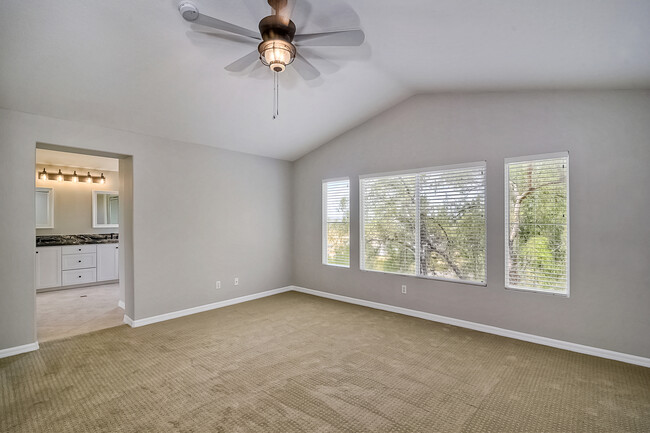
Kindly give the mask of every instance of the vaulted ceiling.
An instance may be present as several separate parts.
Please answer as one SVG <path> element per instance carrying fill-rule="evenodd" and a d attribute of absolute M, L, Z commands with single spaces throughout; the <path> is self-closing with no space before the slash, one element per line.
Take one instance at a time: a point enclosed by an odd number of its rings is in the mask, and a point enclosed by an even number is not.
<path fill-rule="evenodd" d="M 313 48 L 303 51 L 322 72 L 320 79 L 305 83 L 290 67 L 280 77 L 280 117 L 272 120 L 273 74 L 263 67 L 237 74 L 225 71 L 223 67 L 252 50 L 239 39 L 228 40 L 200 33 L 178 15 L 177 1 L 167 0 L 29 0 L 3 0 L 0 4 L 0 107 L 283 159 L 294 160 L 345 131 L 415 93 L 427 92 L 602 88 L 649 88 L 650 80 L 650 2 L 646 0 L 401 0 L 354 0 L 340 1 L 298 0 L 294 17 L 299 33 L 362 26 L 367 40 L 361 47 Z M 270 11 L 265 0 L 195 0 L 201 12 L 252 29 Z M 357 14 L 339 14 L 346 6 Z"/>

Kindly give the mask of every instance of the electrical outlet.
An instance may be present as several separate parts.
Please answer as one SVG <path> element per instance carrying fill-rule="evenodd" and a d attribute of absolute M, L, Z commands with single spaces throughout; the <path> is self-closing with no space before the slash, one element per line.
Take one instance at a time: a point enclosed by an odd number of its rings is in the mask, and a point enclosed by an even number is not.
<path fill-rule="evenodd" d="M 407 292 L 407 287 L 406 285 L 402 285 L 402 289 L 401 290 L 402 294 L 406 294 Z"/>
<path fill-rule="evenodd" d="M 235 286 L 239 285 L 239 281 L 238 277 L 235 277 L 234 280 L 234 284 Z"/>
<path fill-rule="evenodd" d="M 216 281 L 216 289 L 220 289 L 221 287 L 221 283 L 220 281 Z"/>

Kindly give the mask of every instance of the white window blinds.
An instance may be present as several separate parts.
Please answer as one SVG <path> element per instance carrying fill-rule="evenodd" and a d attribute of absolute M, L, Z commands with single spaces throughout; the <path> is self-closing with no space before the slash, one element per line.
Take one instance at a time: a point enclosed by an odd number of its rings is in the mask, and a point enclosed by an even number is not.
<path fill-rule="evenodd" d="M 506 160 L 505 168 L 506 188 L 506 243 L 506 288 L 527 289 L 568 295 L 569 285 L 569 266 L 568 163 L 568 153 L 555 154 Z"/>
<path fill-rule="evenodd" d="M 349 178 L 340 180 L 324 181 L 322 189 L 323 203 L 323 263 L 330 265 L 349 267 L 349 223 L 350 219 Z"/>
<path fill-rule="evenodd" d="M 404 274 L 415 274 L 415 251 L 417 243 L 415 235 L 416 219 L 416 205 L 415 200 L 416 174 L 396 175 L 361 179 L 361 218 L 363 226 L 361 247 L 362 251 L 361 260 L 361 269 L 370 270 Z"/>
<path fill-rule="evenodd" d="M 408 173 L 361 177 L 360 185 L 361 205 L 361 267 L 365 270 L 404 274 L 437 279 L 457 280 L 484 285 L 486 278 L 485 203 L 485 162 L 457 166 L 434 168 Z"/>

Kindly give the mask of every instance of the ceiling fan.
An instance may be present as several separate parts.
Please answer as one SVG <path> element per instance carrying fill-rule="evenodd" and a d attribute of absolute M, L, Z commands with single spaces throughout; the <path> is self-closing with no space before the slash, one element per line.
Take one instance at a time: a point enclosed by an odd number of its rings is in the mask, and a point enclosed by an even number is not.
<path fill-rule="evenodd" d="M 258 32 L 200 13 L 196 5 L 189 1 L 183 0 L 178 5 L 179 12 L 186 21 L 241 36 L 257 46 L 255 50 L 227 65 L 225 69 L 232 72 L 241 72 L 257 61 L 270 68 L 274 73 L 274 119 L 277 115 L 278 74 L 284 71 L 290 64 L 303 79 L 312 80 L 320 76 L 320 72 L 298 51 L 301 46 L 359 46 L 364 42 L 365 36 L 362 30 L 358 29 L 340 30 L 315 33 L 296 34 L 296 25 L 291 19 L 296 0 L 267 0 L 272 14 L 261 19 Z"/>

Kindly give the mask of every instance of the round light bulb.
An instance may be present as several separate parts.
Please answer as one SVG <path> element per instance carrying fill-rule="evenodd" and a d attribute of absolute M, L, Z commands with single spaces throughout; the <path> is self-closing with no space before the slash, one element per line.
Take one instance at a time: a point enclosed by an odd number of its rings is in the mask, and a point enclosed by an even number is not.
<path fill-rule="evenodd" d="M 42 172 L 40 174 L 40 179 L 43 180 L 48 180 L 48 176 L 46 171 L 45 168 L 44 168 Z"/>
<path fill-rule="evenodd" d="M 57 181 L 59 181 L 60 182 L 64 180 L 64 176 L 60 169 L 59 169 L 57 177 Z"/>
<path fill-rule="evenodd" d="M 92 177 L 90 173 L 91 172 L 88 172 L 86 180 L 87 183 L 92 183 L 93 181 Z"/>
<path fill-rule="evenodd" d="M 72 178 L 72 182 L 78 182 L 79 179 L 78 178 L 76 171 L 74 171 Z"/>

